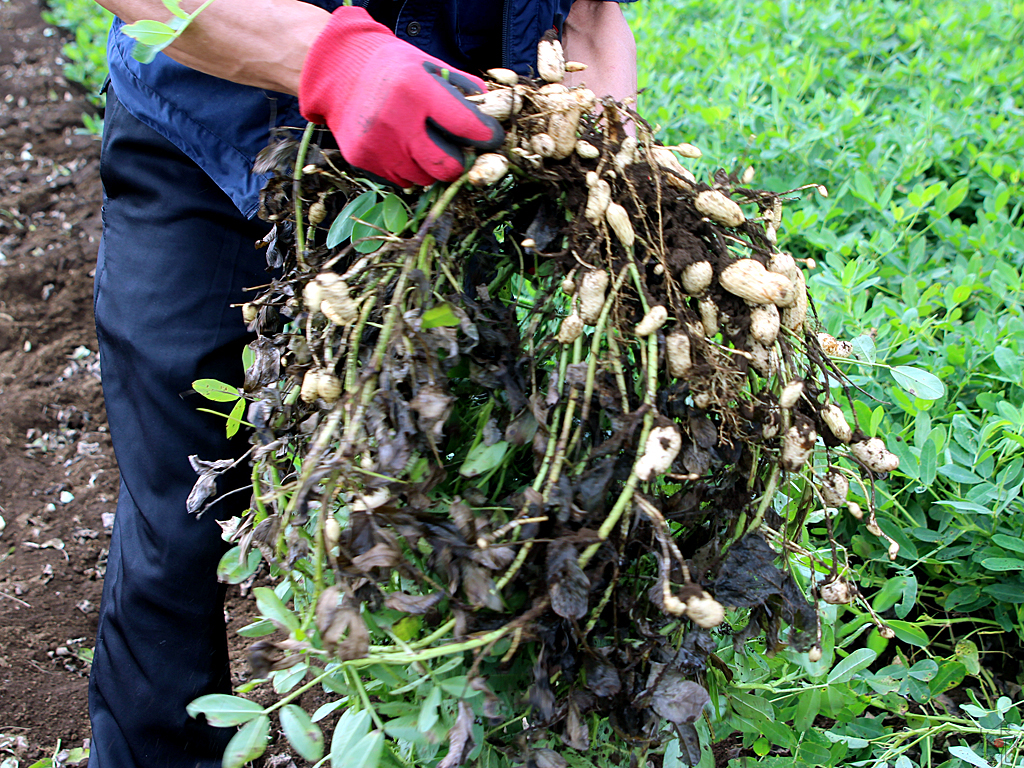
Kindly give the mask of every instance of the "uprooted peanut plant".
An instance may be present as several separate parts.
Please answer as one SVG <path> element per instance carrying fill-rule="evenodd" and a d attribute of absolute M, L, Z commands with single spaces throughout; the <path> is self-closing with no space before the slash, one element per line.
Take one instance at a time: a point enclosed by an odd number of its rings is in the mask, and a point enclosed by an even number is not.
<path fill-rule="evenodd" d="M 222 565 L 226 579 L 242 582 L 261 567 L 277 586 L 255 589 L 263 620 L 248 627 L 254 675 L 270 679 L 283 700 L 267 710 L 209 696 L 192 705 L 216 724 L 246 724 L 233 741 L 224 764 L 237 765 L 263 752 L 274 708 L 294 749 L 311 762 L 326 754 L 317 720 L 344 709 L 328 749 L 332 766 L 642 764 L 672 741 L 684 761 L 700 760 L 697 720 L 717 712 L 711 669 L 731 674 L 714 649 L 729 634 L 737 649 L 762 634 L 769 650 L 785 645 L 821 658 L 820 603 L 849 603 L 860 595 L 844 576 L 845 550 L 832 537 L 817 551 L 800 544 L 808 516 L 852 515 L 877 537 L 870 483 L 898 463 L 879 438 L 867 439 L 852 419 L 851 392 L 832 358 L 850 356 L 843 342 L 817 332 L 802 263 L 775 247 L 787 194 L 751 189 L 726 172 L 698 181 L 679 160 L 700 155 L 693 146 L 659 147 L 646 123 L 628 107 L 561 84 L 566 67 L 556 42 L 543 42 L 539 81 L 493 69 L 489 93 L 472 99 L 507 127 L 507 143 L 450 186 L 392 194 L 349 173 L 337 152 L 294 141 L 277 144 L 262 160 L 277 176 L 264 192 L 263 215 L 276 225 L 266 244 L 274 278 L 243 310 L 256 333 L 245 388 L 252 434 L 253 509 L 226 526 L 234 547 Z M 203 476 L 191 501 L 196 511 L 207 501 L 216 475 L 233 462 L 196 462 Z M 312 718 L 293 702 L 316 686 L 330 695 Z"/>

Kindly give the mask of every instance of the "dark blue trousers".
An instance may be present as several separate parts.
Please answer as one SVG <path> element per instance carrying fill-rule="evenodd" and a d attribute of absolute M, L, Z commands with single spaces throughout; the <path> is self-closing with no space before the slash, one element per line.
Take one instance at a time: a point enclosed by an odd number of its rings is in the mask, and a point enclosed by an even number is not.
<path fill-rule="evenodd" d="M 246 441 L 225 439 L 225 420 L 196 411 L 214 405 L 188 392 L 195 378 L 214 378 L 240 386 L 243 378 L 242 349 L 248 338 L 237 303 L 253 297 L 242 289 L 268 282 L 264 256 L 253 244 L 268 231 L 265 223 L 246 220 L 204 172 L 166 140 L 134 118 L 108 93 L 101 165 L 104 192 L 103 233 L 95 281 L 95 312 L 108 419 L 122 479 L 103 593 L 90 688 L 92 736 L 89 768 L 215 768 L 234 729 L 216 729 L 188 717 L 185 705 L 201 694 L 230 691 L 222 589 L 216 580 L 216 566 L 225 548 L 215 519 L 241 513 L 249 504 L 249 493 L 238 493 L 197 519 L 186 512 L 185 500 L 196 479 L 187 456 L 215 459 L 241 455 Z M 245 466 L 219 490 L 246 485 L 248 470 Z"/>

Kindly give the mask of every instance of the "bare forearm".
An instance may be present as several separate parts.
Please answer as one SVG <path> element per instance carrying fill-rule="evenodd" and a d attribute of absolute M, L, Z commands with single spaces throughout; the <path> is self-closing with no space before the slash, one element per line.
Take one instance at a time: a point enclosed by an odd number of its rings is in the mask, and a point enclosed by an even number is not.
<path fill-rule="evenodd" d="M 637 90 L 636 51 L 633 35 L 618 3 L 599 0 L 576 0 L 565 23 L 563 42 L 567 59 L 585 63 L 589 66 L 584 72 L 568 75 L 566 81 L 569 86 L 584 83 L 599 96 L 610 95 L 620 101 L 635 95 Z"/>
<path fill-rule="evenodd" d="M 297 95 L 300 72 L 310 46 L 330 19 L 328 12 L 311 4 L 292 0 L 216 0 L 200 13 L 179 39 L 165 50 L 171 58 L 194 69 L 235 82 Z M 99 0 L 101 4 L 127 23 L 143 19 L 167 20 L 169 14 L 160 0 Z M 182 0 L 182 8 L 190 12 L 200 5 L 200 0 Z"/>

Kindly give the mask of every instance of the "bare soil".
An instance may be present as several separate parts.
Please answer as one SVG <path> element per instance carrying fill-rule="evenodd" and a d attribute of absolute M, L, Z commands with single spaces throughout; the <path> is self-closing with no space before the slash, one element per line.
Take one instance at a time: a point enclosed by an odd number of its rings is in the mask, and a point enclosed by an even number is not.
<path fill-rule="evenodd" d="M 94 111 L 82 91 L 60 76 L 61 34 L 41 21 L 39 5 L 33 0 L 11 0 L 0 4 L 0 153 L 0 466 L 0 514 L 7 525 L 0 534 L 0 698 L 5 702 L 0 715 L 0 748 L 29 762 L 52 752 L 59 740 L 64 748 L 81 746 L 88 737 L 87 696 L 88 654 L 92 647 L 110 530 L 119 480 L 105 420 L 92 315 L 92 274 L 100 231 L 99 141 L 77 132 L 83 111 Z"/>
<path fill-rule="evenodd" d="M 83 89 L 61 76 L 61 49 L 67 35 L 42 21 L 40 0 L 0 0 L 0 519 L 0 733 L 0 761 L 13 754 L 25 765 L 61 749 L 80 747 L 89 737 L 87 702 L 88 674 L 119 478 L 107 428 L 92 310 L 93 275 L 101 228 L 100 140 L 81 132 L 82 112 L 96 112 Z M 232 629 L 248 622 L 248 608 L 235 592 L 229 603 Z M 246 672 L 238 662 L 236 680 Z M 242 659 L 241 647 L 232 655 Z"/>

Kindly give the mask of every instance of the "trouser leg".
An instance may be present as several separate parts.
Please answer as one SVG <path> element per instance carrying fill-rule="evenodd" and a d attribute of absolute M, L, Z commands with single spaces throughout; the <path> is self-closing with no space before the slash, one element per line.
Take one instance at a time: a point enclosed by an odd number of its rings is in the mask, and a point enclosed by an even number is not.
<path fill-rule="evenodd" d="M 241 455 L 246 441 L 225 438 L 225 420 L 196 410 L 211 404 L 188 392 L 194 379 L 213 378 L 240 386 L 243 376 L 241 351 L 248 338 L 239 309 L 228 306 L 253 297 L 242 288 L 267 282 L 264 259 L 253 243 L 268 229 L 264 223 L 247 221 L 214 183 L 171 144 L 127 113 L 111 92 L 108 97 L 101 174 L 104 186 L 104 228 L 96 274 L 95 310 L 108 418 L 122 481 L 105 580 L 90 689 L 92 732 L 91 768 L 214 768 L 232 731 L 212 728 L 187 716 L 185 706 L 198 695 L 229 690 L 222 589 L 216 579 L 216 566 L 225 548 L 215 519 L 237 514 L 248 504 L 248 493 L 234 495 L 197 519 L 186 512 L 185 501 L 196 479 L 187 456 L 215 459 Z M 219 491 L 244 485 L 247 473 L 244 465 Z"/>

